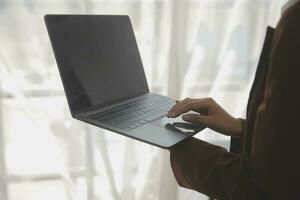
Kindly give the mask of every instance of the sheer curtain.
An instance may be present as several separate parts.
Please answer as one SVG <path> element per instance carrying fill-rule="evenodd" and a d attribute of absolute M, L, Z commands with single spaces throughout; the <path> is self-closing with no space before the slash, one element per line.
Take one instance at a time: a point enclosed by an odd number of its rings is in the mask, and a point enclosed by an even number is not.
<path fill-rule="evenodd" d="M 157 200 L 176 199 L 180 200 L 207 199 L 204 195 L 178 187 L 170 169 L 168 152 L 74 120 L 70 116 L 43 19 L 43 15 L 47 13 L 114 14 L 125 14 L 131 17 L 148 81 L 151 91 L 181 99 L 185 97 L 212 97 L 228 111 L 236 116 L 244 117 L 248 94 L 261 50 L 264 36 L 267 25 L 275 26 L 280 16 L 280 9 L 286 0 L 72 0 L 0 0 L 0 155 L 0 200 L 37 200 L 41 199 L 72 200 Z M 228 138 L 207 130 L 200 133 L 195 137 L 227 147 L 229 143 Z"/>

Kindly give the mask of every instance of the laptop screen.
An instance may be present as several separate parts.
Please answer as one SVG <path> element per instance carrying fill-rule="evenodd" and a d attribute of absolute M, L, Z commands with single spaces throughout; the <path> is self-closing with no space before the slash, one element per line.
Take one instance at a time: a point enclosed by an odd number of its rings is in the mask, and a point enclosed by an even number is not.
<path fill-rule="evenodd" d="M 63 83 L 71 112 L 74 113 L 95 106 L 102 106 L 126 100 L 149 92 L 147 83 L 134 34 L 130 20 L 128 16 L 112 16 L 90 15 L 46 15 L 45 19 L 52 46 Z"/>

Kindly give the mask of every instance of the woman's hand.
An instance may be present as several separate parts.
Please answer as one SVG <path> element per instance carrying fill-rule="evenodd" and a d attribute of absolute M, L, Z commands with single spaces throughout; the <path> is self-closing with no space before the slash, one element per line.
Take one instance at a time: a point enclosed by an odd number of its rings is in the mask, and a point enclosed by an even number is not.
<path fill-rule="evenodd" d="M 190 99 L 188 98 L 181 101 L 178 101 L 175 106 L 171 108 L 168 114 L 168 117 L 173 118 L 180 116 L 183 113 L 182 119 L 188 122 L 193 122 L 200 123 L 205 125 L 209 128 L 222 134 L 235 137 L 242 138 L 243 134 L 243 123 L 241 119 L 235 118 L 229 114 L 211 98 L 197 99 Z M 184 114 L 189 111 L 194 111 L 200 114 Z"/>

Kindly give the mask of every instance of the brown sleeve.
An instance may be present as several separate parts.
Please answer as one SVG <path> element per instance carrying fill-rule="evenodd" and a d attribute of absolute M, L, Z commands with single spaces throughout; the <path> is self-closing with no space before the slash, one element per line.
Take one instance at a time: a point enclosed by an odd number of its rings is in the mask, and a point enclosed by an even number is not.
<path fill-rule="evenodd" d="M 227 152 L 224 148 L 210 144 L 194 138 L 191 138 L 179 144 L 175 148 L 171 149 L 170 160 L 171 158 L 171 166 L 176 179 L 179 185 L 186 188 L 198 191 L 211 197 L 223 200 L 230 199 L 256 200 L 265 199 L 261 192 L 256 187 L 249 174 L 249 156 L 246 154 L 234 154 Z"/>
<path fill-rule="evenodd" d="M 243 136 L 242 134 L 241 138 L 231 137 L 230 142 L 230 152 L 233 153 L 241 153 L 242 151 L 244 140 L 245 124 L 245 119 L 242 119 L 240 118 L 242 124 Z"/>

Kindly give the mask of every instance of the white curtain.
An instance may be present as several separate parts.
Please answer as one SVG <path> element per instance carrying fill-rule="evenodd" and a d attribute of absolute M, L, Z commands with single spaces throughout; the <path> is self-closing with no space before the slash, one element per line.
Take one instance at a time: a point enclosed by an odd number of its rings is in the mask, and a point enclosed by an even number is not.
<path fill-rule="evenodd" d="M 178 99 L 186 97 L 212 97 L 228 111 L 238 117 L 244 116 L 249 91 L 253 78 L 262 46 L 267 25 L 275 26 L 280 16 L 280 9 L 286 0 L 0 0 L 0 200 L 7 200 L 111 200 L 160 200 L 175 199 L 182 200 L 207 199 L 204 195 L 178 187 L 171 171 L 169 161 L 169 153 L 164 150 L 126 138 L 122 136 L 87 125 L 71 118 L 69 112 L 53 54 L 43 20 L 43 15 L 49 13 L 112 14 L 125 14 L 131 17 L 148 81 L 151 90 Z M 228 138 L 207 130 L 195 136 L 207 141 L 227 147 L 229 143 Z"/>

